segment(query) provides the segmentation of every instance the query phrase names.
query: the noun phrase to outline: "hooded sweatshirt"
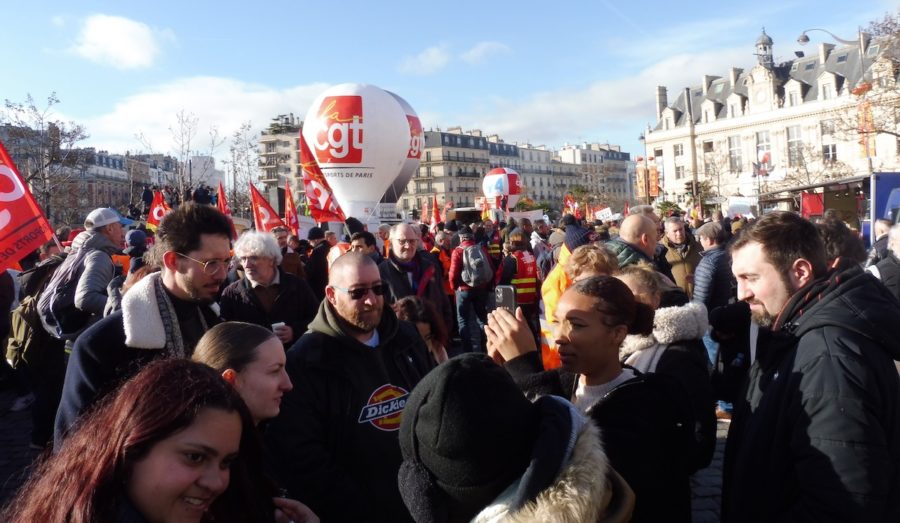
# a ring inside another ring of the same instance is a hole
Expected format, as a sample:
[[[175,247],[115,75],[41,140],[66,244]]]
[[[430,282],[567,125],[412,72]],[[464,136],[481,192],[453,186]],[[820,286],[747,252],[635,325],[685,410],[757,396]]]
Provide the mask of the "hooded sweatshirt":
[[[399,493],[397,475],[402,460],[398,442],[398,430],[408,394],[433,365],[424,342],[412,324],[398,319],[389,306],[385,308],[378,328],[379,344],[373,348],[347,334],[345,324],[331,304],[325,299],[307,331],[287,353],[287,371],[295,387],[283,397],[280,415],[271,422],[265,434],[270,454],[280,458],[274,463],[276,476],[291,496],[309,505],[323,521],[377,521],[394,522],[411,521]]]

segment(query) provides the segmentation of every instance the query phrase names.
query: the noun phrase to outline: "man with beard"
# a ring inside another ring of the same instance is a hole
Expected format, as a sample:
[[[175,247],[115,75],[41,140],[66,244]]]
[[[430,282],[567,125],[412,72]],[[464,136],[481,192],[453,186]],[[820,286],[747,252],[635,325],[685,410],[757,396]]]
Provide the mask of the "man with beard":
[[[893,360],[900,359],[900,341],[895,332],[900,320],[900,305],[888,291],[855,263],[842,263],[840,259],[829,269],[824,245],[813,224],[792,213],[780,212],[766,215],[736,238],[732,246],[732,269],[738,283],[738,298],[749,303],[754,320],[768,329],[760,330],[756,360],[752,365],[742,397],[736,403],[725,452],[722,522],[786,521],[900,521],[900,382]]]
[[[59,445],[72,424],[100,397],[135,373],[152,360],[167,357],[190,357],[196,344],[208,328],[219,322],[217,306],[214,302],[228,271],[231,228],[230,220],[212,206],[188,203],[180,206],[165,216],[158,228],[153,254],[154,263],[160,264],[160,272],[148,275],[131,287],[123,297],[122,309],[99,321],[78,336],[68,363],[61,401],[55,422],[55,446]]]
[[[286,368],[295,388],[284,396],[279,416],[270,423],[266,435],[277,478],[292,496],[305,502],[325,521],[375,521],[394,522],[411,521],[398,491],[397,476],[401,460],[397,433],[408,394],[433,365],[424,342],[412,324],[398,320],[383,298],[387,288],[375,263],[369,256],[360,252],[348,252],[337,259],[330,269],[326,296],[308,330],[288,352]]]

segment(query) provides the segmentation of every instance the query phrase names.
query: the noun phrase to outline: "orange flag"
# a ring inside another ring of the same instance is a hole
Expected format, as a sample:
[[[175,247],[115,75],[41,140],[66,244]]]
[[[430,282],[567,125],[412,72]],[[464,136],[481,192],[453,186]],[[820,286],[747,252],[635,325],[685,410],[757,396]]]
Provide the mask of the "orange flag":
[[[159,191],[156,191],[148,214],[147,223],[147,227],[153,231],[156,231],[162,219],[171,209],[165,201],[163,194]]]
[[[268,232],[272,229],[278,226],[285,226],[284,222],[280,219],[278,215],[261,193],[257,190],[253,184],[250,184],[251,202],[251,206],[253,211],[255,228],[259,231],[264,232]]]
[[[219,182],[217,193],[216,203],[218,210],[228,217],[231,224],[231,234],[233,240],[237,239],[237,233],[233,222],[231,210],[228,204],[222,182]]]
[[[53,231],[42,210],[25,183],[8,154],[4,146],[0,142],[0,202],[4,202],[0,209],[0,270],[15,266],[17,262],[54,237]]]
[[[296,206],[294,201],[290,184],[286,184],[285,191],[285,199],[284,222],[294,236],[298,235],[299,229],[299,218],[297,212]]]

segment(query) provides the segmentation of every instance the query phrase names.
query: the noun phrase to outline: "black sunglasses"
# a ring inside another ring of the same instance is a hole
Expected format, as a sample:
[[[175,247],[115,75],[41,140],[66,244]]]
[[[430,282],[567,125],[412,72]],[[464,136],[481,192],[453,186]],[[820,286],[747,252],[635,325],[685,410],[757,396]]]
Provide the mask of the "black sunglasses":
[[[385,290],[385,284],[377,284],[370,287],[363,287],[351,289],[331,285],[332,288],[346,293],[354,300],[359,300],[365,298],[370,290],[371,290],[374,295],[379,296],[383,295]]]

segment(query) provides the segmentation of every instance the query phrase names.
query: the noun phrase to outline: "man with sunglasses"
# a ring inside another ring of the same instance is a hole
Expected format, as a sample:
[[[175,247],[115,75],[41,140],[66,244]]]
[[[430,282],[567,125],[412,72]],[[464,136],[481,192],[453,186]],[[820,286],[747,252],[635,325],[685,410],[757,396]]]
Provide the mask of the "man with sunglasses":
[[[208,329],[219,322],[218,307],[214,302],[228,271],[231,228],[230,220],[212,206],[188,203],[180,206],[165,216],[159,226],[150,264],[159,267],[160,271],[146,276],[131,287],[122,298],[122,309],[99,321],[78,336],[70,357],[55,425],[55,446],[59,445],[66,433],[81,413],[87,410],[94,402],[154,359],[169,357],[190,357],[197,342]]]
[[[266,429],[267,447],[271,455],[279,457],[273,463],[279,484],[287,489],[290,495],[309,505],[323,521],[368,521],[405,522],[411,520],[399,494],[397,477],[401,460],[397,433],[408,394],[433,365],[424,341],[411,323],[400,321],[385,301],[386,286],[374,261],[364,253],[350,251],[338,258],[330,268],[326,296],[307,331],[288,352],[286,368],[295,388],[283,396],[280,415]]]

